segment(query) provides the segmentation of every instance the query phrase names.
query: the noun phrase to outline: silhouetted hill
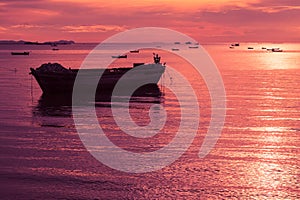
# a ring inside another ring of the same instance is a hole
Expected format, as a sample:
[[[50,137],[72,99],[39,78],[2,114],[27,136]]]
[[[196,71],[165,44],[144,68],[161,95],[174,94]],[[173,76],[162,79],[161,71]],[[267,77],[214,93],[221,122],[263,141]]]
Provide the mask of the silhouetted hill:
[[[63,40],[55,41],[39,42],[25,41],[21,40],[17,41],[11,40],[0,40],[0,44],[18,44],[35,45],[65,45],[74,44],[75,42],[71,40]]]

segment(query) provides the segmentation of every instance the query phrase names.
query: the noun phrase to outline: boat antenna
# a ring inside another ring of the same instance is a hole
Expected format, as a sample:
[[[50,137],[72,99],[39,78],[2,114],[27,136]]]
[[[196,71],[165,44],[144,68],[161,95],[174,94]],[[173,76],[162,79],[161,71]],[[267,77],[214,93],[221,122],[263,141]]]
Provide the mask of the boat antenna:
[[[31,83],[31,100],[32,102],[31,103],[33,104],[33,80],[32,75],[30,75]]]
[[[155,64],[159,64],[160,62],[161,57],[158,56],[158,54],[153,53],[154,57],[152,58],[154,58],[154,62]]]

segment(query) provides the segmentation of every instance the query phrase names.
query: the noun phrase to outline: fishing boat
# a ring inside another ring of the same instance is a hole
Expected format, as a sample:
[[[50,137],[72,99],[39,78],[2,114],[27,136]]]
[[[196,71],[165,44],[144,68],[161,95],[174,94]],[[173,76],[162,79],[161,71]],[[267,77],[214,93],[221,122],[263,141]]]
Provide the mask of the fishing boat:
[[[56,48],[52,48],[53,51],[58,51],[60,49]]]
[[[127,58],[127,55],[115,55],[117,56],[112,56],[112,58]]]
[[[132,67],[109,68],[103,69],[81,69],[80,72],[84,77],[86,81],[83,83],[82,87],[87,88],[91,88],[93,83],[94,82],[90,80],[99,80],[97,88],[96,94],[101,94],[101,92],[112,92],[114,87],[120,78],[127,72],[134,68],[139,67],[137,71],[138,75],[130,76],[126,76],[124,84],[125,89],[140,80],[146,80],[148,84],[147,89],[152,87],[157,88],[157,83],[160,79],[165,70],[165,64],[160,64],[160,57],[156,54],[154,57],[154,63],[147,64],[143,63],[134,63]],[[68,95],[72,95],[74,83],[79,69],[68,69],[57,63],[46,63],[35,69],[30,67],[30,74],[34,76],[36,80],[44,94],[48,95],[59,94]],[[102,74],[101,78],[96,74]]]
[[[271,48],[272,52],[283,52],[283,50],[279,48],[272,48],[272,50]]]
[[[279,48],[268,48],[267,51],[270,52],[283,52],[283,50]]]
[[[231,46],[240,46],[240,44],[238,43],[235,43],[231,44]]]
[[[139,50],[131,50],[130,53],[139,53]]]
[[[199,48],[199,46],[189,46],[190,49],[195,49]]]
[[[30,52],[11,52],[11,55],[29,55]]]
[[[172,51],[179,51],[181,49],[176,48],[172,48]]]
[[[253,50],[255,48],[253,47],[248,47],[248,50]]]
[[[179,42],[174,42],[174,44],[182,44]]]

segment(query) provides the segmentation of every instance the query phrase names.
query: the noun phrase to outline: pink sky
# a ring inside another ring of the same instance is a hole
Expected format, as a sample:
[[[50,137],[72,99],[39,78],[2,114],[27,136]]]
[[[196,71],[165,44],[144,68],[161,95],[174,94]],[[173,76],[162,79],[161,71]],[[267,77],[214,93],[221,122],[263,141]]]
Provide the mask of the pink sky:
[[[25,1],[21,0],[1,0],[0,5],[0,40],[18,40],[47,41],[63,39],[74,40],[77,42],[98,42],[118,32],[132,28],[150,26],[170,28],[184,33],[194,38],[202,43],[209,42],[238,42],[242,41],[263,42],[300,42],[300,0],[246,0],[242,1],[230,0],[220,0],[216,1],[202,0],[162,0],[158,1],[148,0],[126,0],[113,1],[93,0],[29,0]]]

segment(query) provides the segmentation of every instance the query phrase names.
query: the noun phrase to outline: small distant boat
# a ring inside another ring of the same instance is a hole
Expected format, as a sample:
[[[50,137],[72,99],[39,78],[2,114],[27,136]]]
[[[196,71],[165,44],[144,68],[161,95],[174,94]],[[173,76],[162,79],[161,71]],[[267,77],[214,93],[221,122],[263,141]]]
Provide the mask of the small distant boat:
[[[176,48],[172,48],[172,51],[179,51],[181,49]]]
[[[190,45],[188,44],[192,44],[192,42],[188,41],[189,42],[185,42],[185,44]]]
[[[233,49],[234,49],[234,46],[231,46],[228,48]]]
[[[116,56],[112,56],[112,58],[127,58],[127,55],[118,55]]]
[[[248,47],[249,50],[255,49],[252,47]]]
[[[283,50],[279,48],[272,48],[272,52],[283,52]]]
[[[139,50],[131,50],[130,53],[139,53]]]
[[[174,42],[174,44],[182,44],[179,42]]]
[[[60,49],[56,48],[52,48],[53,51],[58,51]]]
[[[268,49],[266,47],[262,47],[262,49]]]
[[[238,43],[232,43],[231,46],[240,46],[240,44]]]
[[[189,48],[194,49],[199,48],[199,46],[189,46]]]
[[[11,55],[29,55],[30,52],[11,52]]]

